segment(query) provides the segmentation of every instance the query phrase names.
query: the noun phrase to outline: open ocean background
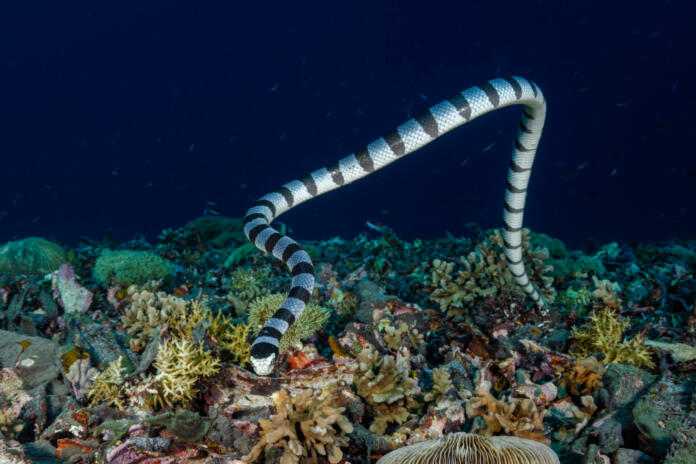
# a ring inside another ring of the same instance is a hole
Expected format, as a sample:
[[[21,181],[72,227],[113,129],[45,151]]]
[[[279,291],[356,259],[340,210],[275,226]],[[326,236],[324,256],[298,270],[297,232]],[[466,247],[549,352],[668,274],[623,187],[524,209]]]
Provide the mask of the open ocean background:
[[[518,75],[534,80],[544,92],[550,108],[530,184],[524,225],[577,246],[594,242],[652,240],[694,236],[696,228],[696,157],[694,153],[696,58],[696,3],[689,1],[619,1],[307,2],[162,1],[112,2],[62,1],[6,2],[0,15],[0,242],[35,235],[75,244],[82,235],[99,239],[110,229],[120,242],[142,233],[152,242],[163,228],[178,227],[209,210],[240,218],[257,197],[353,152],[430,106],[464,89],[499,76]],[[500,228],[506,170],[521,107],[491,113],[458,129],[408,157],[360,181],[302,205],[281,217],[297,240],[353,236],[365,228],[365,220],[386,224],[403,237],[430,237],[464,233],[467,222]]]

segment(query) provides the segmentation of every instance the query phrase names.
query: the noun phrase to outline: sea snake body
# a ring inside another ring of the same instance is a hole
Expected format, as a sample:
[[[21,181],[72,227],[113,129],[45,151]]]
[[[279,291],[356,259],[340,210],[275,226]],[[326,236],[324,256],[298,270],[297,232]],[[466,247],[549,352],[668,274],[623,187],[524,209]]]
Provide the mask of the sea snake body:
[[[278,216],[305,201],[355,181],[415,151],[451,130],[495,109],[515,104],[524,105],[518,132],[514,144],[506,186],[503,216],[504,251],[510,270],[516,281],[537,305],[543,306],[544,302],[528,278],[522,259],[522,223],[527,188],[535,155],[545,120],[546,106],[542,91],[532,82],[520,77],[494,79],[466,90],[430,108],[420,115],[409,120],[391,132],[333,164],[317,170],[301,178],[287,183],[257,200],[244,217],[244,231],[247,238],[259,249],[272,254],[286,264],[292,275],[291,290],[281,306],[261,330],[251,347],[251,361],[254,371],[259,375],[268,375],[273,371],[278,352],[279,340],[306,307],[314,287],[314,268],[309,255],[293,240],[277,231],[269,225]]]

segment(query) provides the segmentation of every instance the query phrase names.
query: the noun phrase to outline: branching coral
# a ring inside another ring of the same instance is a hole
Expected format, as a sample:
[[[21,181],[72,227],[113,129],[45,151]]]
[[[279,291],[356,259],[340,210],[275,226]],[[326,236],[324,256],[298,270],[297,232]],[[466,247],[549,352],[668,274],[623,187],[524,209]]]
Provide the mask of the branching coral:
[[[409,418],[409,407],[414,407],[413,398],[419,391],[416,379],[410,377],[410,371],[408,353],[406,349],[400,350],[395,357],[390,355],[383,356],[368,344],[358,356],[358,364],[350,369],[355,373],[353,380],[357,393],[364,401],[374,420],[369,429],[377,434],[384,434],[389,423],[403,423]]]
[[[251,302],[257,298],[265,296],[270,293],[266,285],[265,285],[270,277],[270,271],[266,268],[255,269],[245,268],[237,268],[232,273],[230,281],[230,288],[232,292],[229,297],[237,307],[238,311],[242,311],[246,310]]]
[[[453,384],[451,380],[450,375],[446,369],[442,368],[435,368],[433,371],[433,384],[431,390],[424,394],[424,400],[428,402],[436,399],[444,395],[452,388]]]
[[[174,403],[192,400],[197,393],[197,384],[201,377],[207,377],[215,374],[219,369],[220,364],[218,360],[212,357],[211,353],[203,348],[202,342],[197,346],[187,338],[174,338],[159,345],[154,365],[158,372],[153,380],[159,393],[151,399],[154,406],[166,404],[170,406]]]
[[[97,375],[92,384],[87,391],[86,395],[91,401],[92,406],[102,403],[115,406],[121,410],[125,410],[124,399],[124,393],[122,389],[124,384],[124,376],[126,369],[122,363],[123,359],[120,357],[116,360],[111,362],[105,370]]]
[[[261,431],[261,439],[243,460],[247,462],[254,462],[265,449],[278,446],[284,450],[279,464],[317,464],[324,461],[320,457],[325,457],[332,464],[340,463],[343,456],[341,448],[349,444],[345,434],[352,432],[353,426],[343,414],[344,408],[335,406],[335,398],[330,390],[323,395],[317,396],[314,390],[306,389],[293,397],[284,389],[274,393],[272,397],[273,405],[277,412],[268,419],[258,420]]]
[[[245,323],[233,324],[230,318],[219,313],[214,317],[207,315],[212,324],[208,333],[216,343],[221,352],[233,362],[241,366],[248,365],[250,358],[251,345],[248,340],[248,336],[252,333],[252,325]]]
[[[640,367],[653,368],[650,349],[645,345],[645,337],[639,334],[630,339],[626,338],[622,340],[623,332],[630,326],[629,321],[621,318],[611,310],[606,308],[599,311],[594,311],[589,315],[590,325],[585,328],[573,328],[570,336],[573,341],[571,354],[577,358],[583,358],[600,352],[604,354],[602,361],[605,365],[613,363],[631,364]]]
[[[313,303],[309,303],[300,315],[288,329],[280,340],[279,347],[279,353],[284,353],[287,349],[303,339],[311,336],[323,326],[328,320],[330,316],[329,311]],[[250,304],[248,321],[254,330],[258,331],[273,315],[278,310],[285,299],[285,295],[281,294],[273,294],[257,299]]]
[[[505,287],[515,287],[513,277],[508,268],[503,249],[503,240],[500,230],[496,229],[468,255],[460,257],[460,264],[455,273],[455,263],[435,259],[432,263],[432,271],[430,280],[431,300],[439,304],[441,309],[451,316],[460,316],[465,309],[490,297],[494,297]],[[531,281],[547,302],[552,303],[555,297],[555,290],[552,285],[553,279],[550,275],[554,269],[548,264],[548,252],[544,249],[530,247],[530,232],[523,228],[522,241],[524,262]]]
[[[472,431],[488,435],[492,435],[502,432],[506,434],[529,439],[548,444],[549,440],[544,437],[542,421],[545,411],[539,411],[536,404],[531,399],[507,397],[501,400],[496,399],[490,392],[491,386],[490,381],[481,381],[476,389],[472,398],[467,402],[466,407],[467,416],[471,418],[481,417],[483,421],[474,425]]]
[[[187,301],[181,298],[161,292],[154,293],[146,290],[140,290],[135,286],[129,286],[127,294],[131,301],[122,317],[122,324],[131,336],[130,347],[135,352],[141,351],[149,342],[155,330],[163,324],[167,324],[172,332],[178,336],[189,337],[194,327],[210,313],[205,306],[204,302],[200,297]]]

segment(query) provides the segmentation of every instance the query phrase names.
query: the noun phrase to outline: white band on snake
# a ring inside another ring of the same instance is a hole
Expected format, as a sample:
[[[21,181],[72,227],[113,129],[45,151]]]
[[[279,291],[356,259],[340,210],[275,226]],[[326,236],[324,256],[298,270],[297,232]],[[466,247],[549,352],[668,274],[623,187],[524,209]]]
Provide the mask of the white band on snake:
[[[247,212],[244,219],[244,231],[247,238],[259,249],[272,254],[287,265],[292,274],[292,287],[287,297],[272,318],[266,323],[253,343],[251,351],[251,361],[254,371],[259,375],[268,375],[273,371],[278,353],[279,340],[304,309],[310,298],[314,284],[314,268],[309,255],[293,240],[268,225],[281,214],[311,198],[351,183],[415,151],[453,129],[495,109],[516,104],[524,105],[519,130],[515,138],[506,187],[503,216],[504,251],[509,268],[517,283],[537,305],[543,306],[544,302],[528,278],[522,259],[522,238],[521,233],[526,193],[533,163],[545,120],[546,104],[541,90],[532,82],[520,77],[495,79],[468,89],[430,108],[420,115],[406,122],[393,131],[333,164],[317,170],[301,178],[287,183],[276,190],[261,197]]]

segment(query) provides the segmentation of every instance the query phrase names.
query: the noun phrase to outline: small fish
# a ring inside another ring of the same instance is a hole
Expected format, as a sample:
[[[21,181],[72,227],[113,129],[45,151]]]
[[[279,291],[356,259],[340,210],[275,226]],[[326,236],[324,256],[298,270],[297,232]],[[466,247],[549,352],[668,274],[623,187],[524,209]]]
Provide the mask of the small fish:
[[[654,39],[660,36],[660,31],[656,31],[651,34],[650,33],[650,38],[653,39]]]
[[[619,107],[626,107],[630,105],[630,102],[625,101],[627,102],[622,102],[616,103],[616,106]]]
[[[466,158],[460,163],[459,167],[463,167],[469,162],[469,158]]]
[[[207,205],[212,206],[216,206],[216,202],[211,200],[207,199],[204,198],[204,201]]]
[[[280,135],[279,140],[281,140],[285,139],[287,134],[285,133],[287,132],[284,132]]]
[[[679,84],[679,82],[676,82],[672,85],[671,90],[674,91],[678,88]]]
[[[579,93],[581,93],[585,92],[591,88],[589,87],[580,87],[575,90]]]
[[[21,198],[22,198],[23,194],[21,193],[18,194],[14,196],[16,197],[12,200],[12,203],[13,205],[18,203]]]
[[[145,183],[147,187],[151,187],[153,186],[153,182],[151,181],[146,181],[146,183]]]
[[[32,221],[32,223],[38,223],[40,220],[40,216],[36,216]]]
[[[487,152],[491,150],[496,143],[496,141],[494,141],[482,149],[482,152]]]
[[[161,136],[158,136],[157,139],[157,144],[160,145],[161,143]]]
[[[362,116],[362,112],[360,108],[361,107],[357,107],[356,112],[358,116]]]
[[[214,209],[207,207],[203,209],[203,216],[207,216],[208,214],[218,216],[220,215],[220,213]]]
[[[273,92],[277,90],[279,86],[280,82],[277,83],[273,86],[271,87],[270,91]]]
[[[88,140],[85,138],[82,143],[83,149],[86,149],[88,145]]]
[[[328,118],[332,116],[334,111],[330,110],[326,113],[325,118]]]
[[[51,190],[53,190],[53,186],[50,184],[46,184],[45,183],[44,188]]]
[[[390,214],[390,211],[387,209],[382,209],[381,212],[382,215],[386,215]]]
[[[583,169],[588,165],[589,161],[585,161],[578,165],[576,169],[578,170],[582,170]]]
[[[379,233],[385,233],[388,229],[383,225],[377,222],[373,221],[366,221],[366,225],[368,228],[373,230]]]
[[[195,148],[195,144],[191,144],[188,149],[188,151],[189,153],[193,151]]]
[[[427,100],[429,99],[426,95],[421,92],[419,92],[419,97],[423,100]]]
[[[610,176],[612,176],[616,175],[618,169],[616,168],[615,168],[611,171]]]
[[[340,87],[342,87],[346,85],[347,81],[348,80],[344,80],[342,81],[337,85]]]

